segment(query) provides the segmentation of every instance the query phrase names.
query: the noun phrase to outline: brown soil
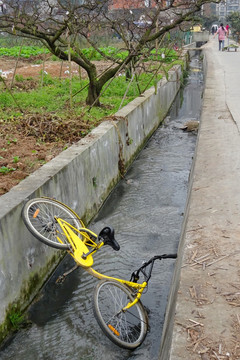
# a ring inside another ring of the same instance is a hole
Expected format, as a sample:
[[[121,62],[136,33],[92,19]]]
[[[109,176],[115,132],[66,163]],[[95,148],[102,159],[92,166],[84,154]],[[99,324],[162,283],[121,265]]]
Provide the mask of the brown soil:
[[[24,59],[17,62],[17,69],[16,74],[24,77],[25,78],[32,78],[36,80],[41,77],[41,73],[44,69],[45,72],[53,77],[65,78],[69,77],[69,66],[68,62],[54,61],[48,60],[39,64],[40,61],[43,60],[41,55],[28,59]],[[0,57],[0,68],[4,73],[4,77],[10,82],[12,79],[14,71],[16,64],[16,58],[6,57]],[[72,76],[81,76],[82,78],[86,78],[86,73],[84,69],[79,70],[79,67],[74,63],[71,64]],[[112,63],[104,61],[98,61],[94,63],[96,64],[98,73],[103,72]],[[81,71],[81,74],[78,72]]]
[[[79,140],[90,130],[90,124],[83,123],[80,118],[70,117],[65,121],[52,114],[47,114],[43,117],[38,114],[26,114],[16,123],[7,123],[0,120],[0,196],[6,193],[14,186],[45,163],[49,161],[71,144]],[[20,75],[24,78],[31,78],[31,81],[14,83],[15,86],[30,90],[35,87],[39,81],[43,68],[43,64],[34,64],[36,59],[22,60],[18,62],[16,74]],[[64,63],[49,60],[45,62],[44,69],[47,73],[53,77],[69,77],[69,68],[68,63]],[[8,85],[11,83],[13,76],[16,59],[0,57],[0,69],[5,80]],[[98,73],[100,73],[110,65],[105,62],[97,62]],[[79,74],[77,66],[72,63],[72,71],[73,75]],[[82,70],[81,77],[86,77],[86,73]]]

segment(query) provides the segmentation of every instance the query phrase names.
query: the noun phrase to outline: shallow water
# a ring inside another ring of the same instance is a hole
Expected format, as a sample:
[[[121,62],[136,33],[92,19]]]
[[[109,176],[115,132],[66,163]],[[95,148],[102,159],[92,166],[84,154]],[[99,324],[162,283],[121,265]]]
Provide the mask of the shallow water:
[[[125,179],[121,180],[109,197],[99,213],[90,226],[94,231],[99,232],[104,225],[114,226],[116,237],[122,248],[119,252],[115,252],[110,248],[106,247],[95,256],[95,269],[113,276],[123,277],[129,279],[132,271],[139,267],[143,261],[157,254],[177,252],[186,201],[189,175],[196,143],[196,135],[184,131],[179,128],[188,120],[199,120],[200,116],[203,83],[200,59],[193,59],[191,63],[192,70],[184,90],[179,93],[164,123],[154,134],[127,173]],[[117,360],[130,359],[157,360],[165,311],[175,260],[164,260],[155,264],[152,276],[147,293],[142,296],[142,301],[148,310],[150,330],[143,344],[134,351],[128,351],[117,347],[108,340],[97,324],[92,311],[92,293],[97,280],[92,278],[80,268],[70,274],[62,284],[55,283],[58,276],[73,265],[73,260],[67,256],[39,295],[38,299],[29,310],[29,316],[33,324],[29,328],[20,330],[0,354],[0,360],[16,359],[21,360],[93,360]]]

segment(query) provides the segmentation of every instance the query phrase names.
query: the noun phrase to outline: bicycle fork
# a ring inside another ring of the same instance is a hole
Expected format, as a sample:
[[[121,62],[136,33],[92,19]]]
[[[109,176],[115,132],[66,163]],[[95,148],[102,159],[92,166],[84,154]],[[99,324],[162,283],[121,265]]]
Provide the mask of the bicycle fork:
[[[122,310],[124,312],[129,309],[137,303],[141,297],[144,290],[147,285],[147,282],[145,282],[141,284],[141,288],[139,289],[135,298],[134,301],[128,303]]]

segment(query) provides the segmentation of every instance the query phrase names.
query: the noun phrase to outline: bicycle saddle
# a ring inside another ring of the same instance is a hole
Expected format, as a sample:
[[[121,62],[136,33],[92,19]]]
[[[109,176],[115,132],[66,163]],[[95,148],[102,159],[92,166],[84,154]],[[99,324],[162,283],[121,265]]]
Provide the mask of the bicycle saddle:
[[[108,245],[112,247],[113,249],[117,251],[120,250],[120,246],[116,240],[114,236],[114,230],[112,227],[108,226],[105,226],[100,232],[98,236],[98,238],[100,238],[103,240],[104,244],[104,245]]]

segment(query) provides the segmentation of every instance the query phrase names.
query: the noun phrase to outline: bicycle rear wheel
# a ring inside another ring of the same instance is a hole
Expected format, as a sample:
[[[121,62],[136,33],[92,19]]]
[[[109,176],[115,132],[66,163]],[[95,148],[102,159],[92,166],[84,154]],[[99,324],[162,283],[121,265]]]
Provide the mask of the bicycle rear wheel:
[[[147,315],[143,306],[140,301],[139,301],[131,308],[123,312],[122,310],[129,302],[134,300],[134,297],[131,293],[130,289],[124,285],[115,281],[109,280],[101,280],[97,285],[94,293],[93,304],[94,314],[99,325],[105,334],[112,341],[117,345],[123,348],[130,349],[134,349],[141,345],[146,335],[148,328],[148,324]]]
[[[65,205],[56,200],[47,198],[37,198],[27,201],[22,210],[22,217],[25,224],[29,231],[39,240],[47,245],[57,249],[66,250],[70,248],[70,246],[65,235],[64,235],[62,230],[55,217],[61,218],[73,226],[78,229],[84,227],[84,226],[80,219],[74,211],[69,208]],[[57,238],[58,236],[63,243],[60,243]]]

